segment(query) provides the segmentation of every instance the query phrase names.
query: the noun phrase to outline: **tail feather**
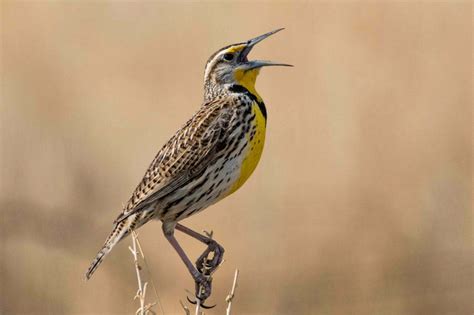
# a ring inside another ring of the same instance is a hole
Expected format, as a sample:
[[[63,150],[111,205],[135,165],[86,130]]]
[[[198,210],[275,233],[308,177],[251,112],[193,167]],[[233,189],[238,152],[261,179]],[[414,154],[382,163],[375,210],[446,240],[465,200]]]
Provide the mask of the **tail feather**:
[[[114,229],[110,234],[103,246],[97,254],[95,258],[92,262],[85,275],[86,280],[90,279],[92,275],[96,270],[106,256],[112,249],[116,244],[130,233],[130,229],[125,226],[124,221],[116,225]]]

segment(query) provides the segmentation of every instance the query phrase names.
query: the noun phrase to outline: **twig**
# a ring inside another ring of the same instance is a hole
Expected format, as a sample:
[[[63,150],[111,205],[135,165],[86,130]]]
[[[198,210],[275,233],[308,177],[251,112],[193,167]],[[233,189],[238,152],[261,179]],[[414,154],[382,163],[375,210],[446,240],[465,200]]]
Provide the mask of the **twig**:
[[[233,283],[232,288],[230,294],[226,297],[227,307],[226,311],[226,315],[231,315],[231,312],[232,302],[235,295],[235,290],[236,290],[239,272],[239,271],[237,268],[235,271]]]
[[[188,307],[180,300],[179,301],[180,303],[185,312],[186,315],[190,315],[190,311]]]
[[[201,303],[199,299],[200,298],[196,298],[196,302],[195,315],[201,315],[201,305],[200,305]]]
[[[151,280],[151,282],[155,295],[157,302],[158,305],[160,309],[160,313],[163,315],[165,314],[164,310],[159,297],[155,284],[153,280],[153,276],[148,264],[143,250],[137,234],[136,235],[135,231],[132,233],[135,233],[136,237],[135,236],[136,240],[138,246],[139,252],[142,258],[146,268],[149,276]]]
[[[136,242],[136,235],[133,231],[132,234],[132,247],[128,247],[131,252],[133,256],[136,273],[138,285],[138,290],[134,298],[134,299],[139,298],[140,302],[140,307],[137,311],[136,314],[145,315],[145,303],[146,283],[142,284],[141,276],[140,272],[141,270],[141,266],[139,265],[138,258],[138,254]]]
[[[142,268],[139,263],[138,254],[144,259],[144,255],[138,240],[138,235],[132,230],[132,245],[129,249],[133,256],[136,273],[138,286],[138,289],[134,299],[140,299],[140,307],[137,309],[136,314],[143,315],[156,314],[152,309],[153,306],[157,304],[156,302],[145,304],[146,292],[147,287],[148,283],[142,281],[141,276],[141,272]],[[137,251],[137,243],[139,249]],[[155,291],[156,294],[156,288]]]

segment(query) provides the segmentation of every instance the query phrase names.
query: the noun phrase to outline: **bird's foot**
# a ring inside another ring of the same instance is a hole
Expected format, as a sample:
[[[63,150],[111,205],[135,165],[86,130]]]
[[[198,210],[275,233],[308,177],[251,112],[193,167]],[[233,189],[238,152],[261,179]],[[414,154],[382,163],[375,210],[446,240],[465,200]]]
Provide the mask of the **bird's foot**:
[[[205,305],[204,304],[205,300],[211,295],[212,289],[212,278],[213,277],[200,274],[199,275],[195,277],[196,299],[197,300],[193,301],[187,297],[188,302],[192,303],[190,304],[195,304],[199,303],[200,306],[205,309],[210,309],[216,306],[216,305],[209,306]]]
[[[208,244],[208,248],[200,255],[196,262],[196,267],[201,273],[206,274],[212,274],[215,269],[220,265],[223,259],[224,248],[215,241],[211,239]]]

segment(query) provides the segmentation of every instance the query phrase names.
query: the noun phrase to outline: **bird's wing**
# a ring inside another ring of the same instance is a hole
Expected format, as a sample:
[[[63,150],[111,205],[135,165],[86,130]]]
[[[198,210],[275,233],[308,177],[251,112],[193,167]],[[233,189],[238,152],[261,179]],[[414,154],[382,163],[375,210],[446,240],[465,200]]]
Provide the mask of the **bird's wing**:
[[[114,223],[119,222],[188,183],[201,174],[214,159],[219,151],[223,150],[225,146],[224,140],[230,124],[235,115],[235,111],[231,104],[221,101],[215,101],[203,105],[199,111],[165,144],[156,156],[122,212]]]

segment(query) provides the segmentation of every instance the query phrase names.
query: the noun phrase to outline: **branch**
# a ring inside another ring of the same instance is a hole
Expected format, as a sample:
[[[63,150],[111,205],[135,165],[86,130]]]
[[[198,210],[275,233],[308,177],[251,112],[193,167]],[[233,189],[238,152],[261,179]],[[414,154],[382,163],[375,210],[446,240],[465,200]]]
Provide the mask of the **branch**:
[[[148,283],[142,281],[141,276],[141,272],[142,268],[139,263],[138,256],[139,253],[143,260],[145,257],[142,250],[138,239],[138,235],[132,230],[132,246],[128,248],[132,252],[134,262],[138,285],[138,289],[134,299],[138,298],[140,302],[140,306],[137,310],[135,314],[140,315],[156,314],[152,309],[153,306],[157,304],[157,302],[150,303],[145,305],[146,292]],[[157,293],[155,288],[155,295]]]
[[[226,297],[227,307],[226,311],[226,315],[231,315],[231,310],[233,298],[235,297],[235,292],[237,285],[239,271],[237,268],[235,271],[233,283],[232,288],[230,294]]]
[[[179,301],[180,303],[185,312],[185,315],[190,315],[190,311],[188,307],[180,300]]]

